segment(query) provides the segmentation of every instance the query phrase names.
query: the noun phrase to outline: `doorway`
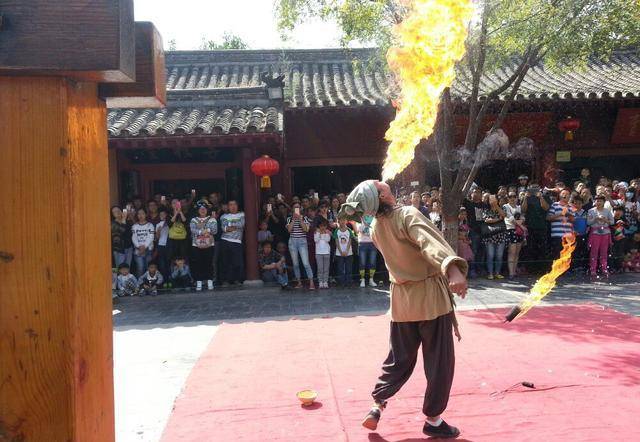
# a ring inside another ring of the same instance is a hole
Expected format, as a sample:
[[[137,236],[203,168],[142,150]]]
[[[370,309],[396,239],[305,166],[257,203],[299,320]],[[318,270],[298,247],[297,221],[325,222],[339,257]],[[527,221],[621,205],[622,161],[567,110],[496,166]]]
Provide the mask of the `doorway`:
[[[292,168],[292,189],[294,194],[299,195],[306,193],[309,189],[313,189],[321,194],[349,193],[355,185],[362,181],[369,179],[379,179],[381,172],[381,164],[371,164],[367,165],[328,166],[296,167]]]

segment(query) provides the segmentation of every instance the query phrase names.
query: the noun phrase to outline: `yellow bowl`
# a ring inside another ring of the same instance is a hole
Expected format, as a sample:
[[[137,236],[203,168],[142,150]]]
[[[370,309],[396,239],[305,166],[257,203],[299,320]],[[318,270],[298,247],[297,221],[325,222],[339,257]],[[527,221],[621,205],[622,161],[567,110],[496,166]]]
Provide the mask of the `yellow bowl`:
[[[313,390],[307,389],[309,390],[303,390],[297,393],[297,398],[299,399],[303,406],[308,406],[312,404],[313,404],[317,397],[317,392]]]

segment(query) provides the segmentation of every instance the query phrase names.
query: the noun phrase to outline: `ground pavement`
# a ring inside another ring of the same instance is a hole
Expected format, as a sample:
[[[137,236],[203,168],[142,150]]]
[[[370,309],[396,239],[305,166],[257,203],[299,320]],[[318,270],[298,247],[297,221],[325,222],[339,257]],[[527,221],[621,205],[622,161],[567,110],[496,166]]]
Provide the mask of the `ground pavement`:
[[[296,317],[347,317],[366,314],[381,315],[389,308],[387,287],[361,289],[357,288],[309,292],[299,291],[284,292],[276,288],[268,287],[254,290],[234,289],[195,293],[182,292],[142,298],[120,298],[114,306],[114,350],[117,442],[158,441],[172,409],[174,400],[180,392],[191,369],[212,338],[221,322],[259,322],[271,318],[286,320]],[[582,278],[563,278],[556,289],[545,300],[545,305],[594,303],[640,317],[640,275],[627,274],[614,277],[608,282],[587,282]],[[458,310],[487,310],[491,312],[499,308],[516,304],[524,297],[534,281],[529,279],[514,281],[489,281],[477,279],[472,281],[467,299],[458,301]]]

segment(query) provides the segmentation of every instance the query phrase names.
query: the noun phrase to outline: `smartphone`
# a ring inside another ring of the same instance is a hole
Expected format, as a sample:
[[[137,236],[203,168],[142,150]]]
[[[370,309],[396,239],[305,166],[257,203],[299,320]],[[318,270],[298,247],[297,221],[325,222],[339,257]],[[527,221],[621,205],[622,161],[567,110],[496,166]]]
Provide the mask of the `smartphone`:
[[[283,195],[279,193],[277,195],[277,199],[281,201],[282,201],[283,197]]]
[[[166,201],[166,198],[163,194],[161,197],[161,201],[164,201],[162,202]]]
[[[267,204],[267,212],[272,212],[272,204]]]
[[[318,192],[315,192],[314,195],[314,199],[318,200],[319,199],[319,195]]]
[[[297,206],[294,210],[295,215],[298,215],[299,217],[300,213],[300,208],[298,207]]]
[[[126,208],[122,210],[124,218],[125,217],[127,217],[128,211]]]
[[[196,190],[195,189],[191,189],[191,192],[194,196],[196,194]]]
[[[178,201],[176,203],[176,209],[179,209],[177,210],[181,209],[181,203],[182,202]]]

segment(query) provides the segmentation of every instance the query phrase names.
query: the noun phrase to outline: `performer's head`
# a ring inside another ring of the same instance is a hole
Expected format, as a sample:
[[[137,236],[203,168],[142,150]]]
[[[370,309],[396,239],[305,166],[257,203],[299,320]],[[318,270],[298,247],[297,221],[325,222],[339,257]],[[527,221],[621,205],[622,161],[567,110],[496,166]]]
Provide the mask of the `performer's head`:
[[[386,182],[382,181],[374,181],[374,184],[378,192],[379,206],[377,211],[377,215],[389,213],[393,209],[396,204],[396,199],[392,192],[390,186]]]

